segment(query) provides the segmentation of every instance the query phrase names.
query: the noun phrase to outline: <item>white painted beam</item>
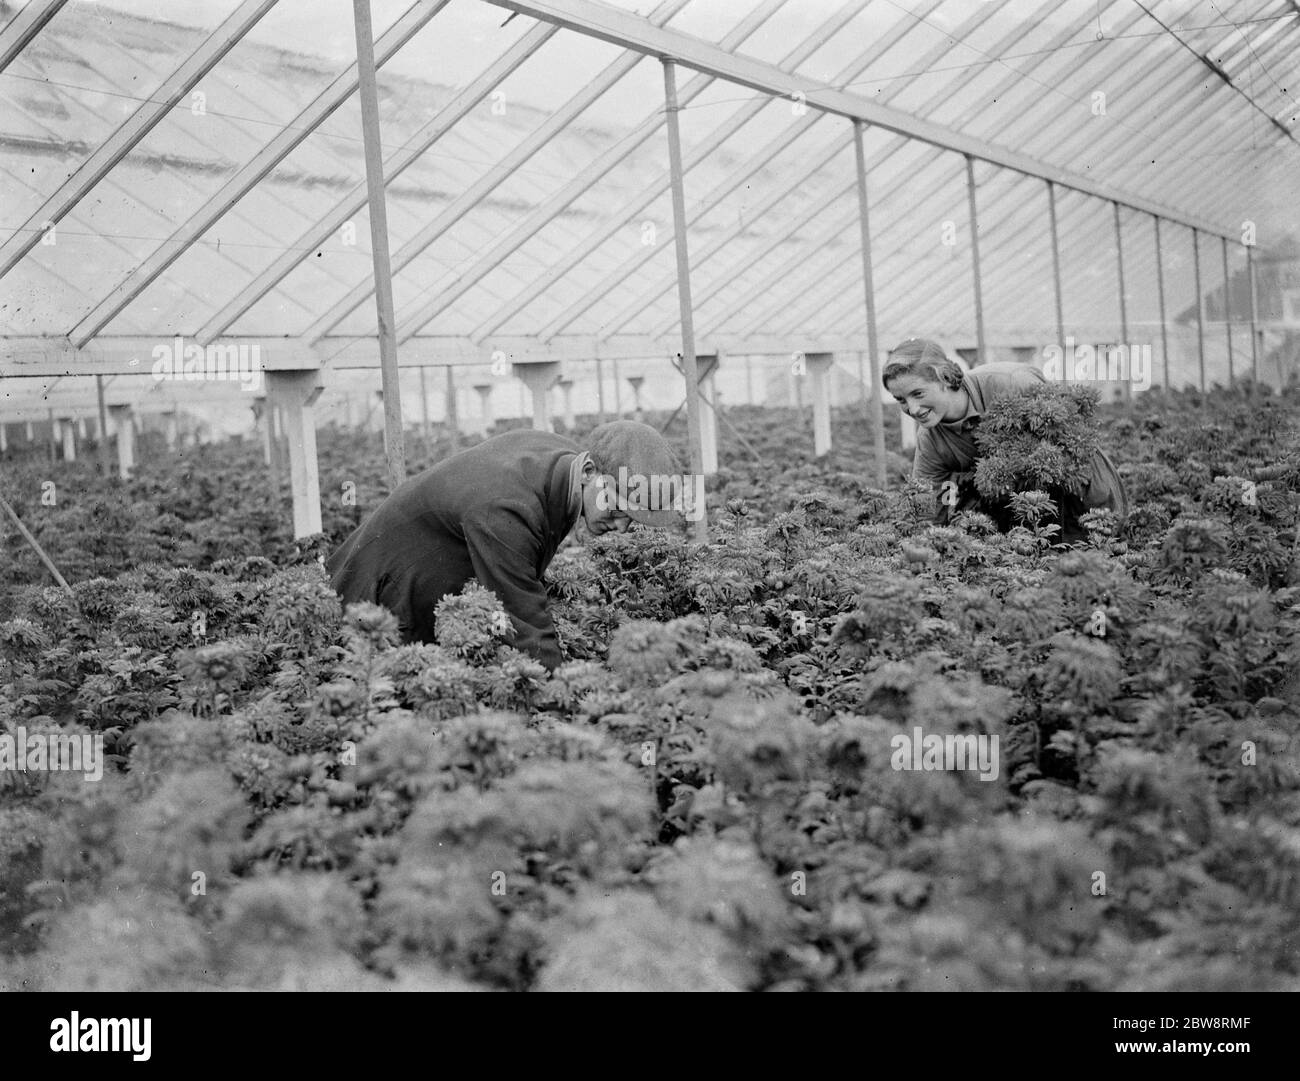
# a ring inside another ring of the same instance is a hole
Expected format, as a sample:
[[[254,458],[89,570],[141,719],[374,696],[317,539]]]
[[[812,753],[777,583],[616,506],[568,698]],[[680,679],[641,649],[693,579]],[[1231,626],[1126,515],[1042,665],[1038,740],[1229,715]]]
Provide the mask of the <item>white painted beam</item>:
[[[99,336],[79,351],[65,338],[24,336],[0,339],[0,408],[14,395],[46,392],[43,384],[54,378],[95,376],[150,377],[155,360],[153,350],[160,349],[166,357],[175,355],[175,338],[144,338],[133,336]],[[422,336],[409,339],[399,351],[399,367],[486,367],[498,359],[506,363],[587,362],[599,356],[607,360],[669,358],[681,345],[668,335],[615,335],[604,339],[588,334],[558,337],[545,344],[532,337],[499,337],[481,344],[463,336]],[[330,355],[329,367],[338,370],[372,370],[381,366],[376,340],[328,336],[313,348],[298,338],[226,337],[208,348],[231,350],[247,347],[250,359],[255,347],[259,372],[319,370]],[[812,331],[777,335],[767,334],[716,333],[701,335],[701,348],[739,355],[785,355],[801,351],[841,351],[862,348],[860,336],[823,334]],[[227,380],[166,378],[159,389],[180,395],[227,396],[235,400],[249,393],[236,378]],[[181,337],[181,351],[197,340]]]

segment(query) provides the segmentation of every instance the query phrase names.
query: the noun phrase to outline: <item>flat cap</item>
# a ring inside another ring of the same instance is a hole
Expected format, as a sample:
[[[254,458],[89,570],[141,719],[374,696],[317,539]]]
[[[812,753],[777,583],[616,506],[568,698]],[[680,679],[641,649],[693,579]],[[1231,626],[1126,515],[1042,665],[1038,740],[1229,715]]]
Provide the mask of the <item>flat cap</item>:
[[[619,506],[636,522],[653,526],[666,527],[680,521],[684,482],[678,461],[671,447],[656,429],[640,422],[620,420],[601,425],[592,431],[587,441],[587,449],[598,471],[611,478],[616,488]]]

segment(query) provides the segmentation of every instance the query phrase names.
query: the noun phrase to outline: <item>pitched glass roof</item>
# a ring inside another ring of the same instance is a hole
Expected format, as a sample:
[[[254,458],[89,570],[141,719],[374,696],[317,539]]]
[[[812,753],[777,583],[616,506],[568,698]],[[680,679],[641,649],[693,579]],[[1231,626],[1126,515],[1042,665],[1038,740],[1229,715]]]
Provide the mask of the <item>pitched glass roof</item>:
[[[1071,178],[1099,184],[1186,221],[1206,222],[1228,237],[1233,289],[1245,278],[1244,223],[1252,222],[1264,250],[1300,233],[1295,92],[1300,82],[1300,9],[1288,0],[1067,0],[1051,5],[975,0],[614,0],[609,6],[1008,151],[1069,175],[1056,192],[1065,327],[1114,340],[1121,335],[1114,206],[1070,188]],[[372,0],[376,43],[404,41],[378,74],[398,339],[536,337],[543,347],[569,337],[646,335],[669,344],[679,329],[661,65],[654,58],[478,0]],[[341,340],[374,338],[376,325],[359,106],[344,77],[356,56],[350,6],[278,0],[0,280],[0,337],[101,342],[229,335]],[[680,67],[678,81],[697,336],[865,336],[852,124],[803,104]],[[249,7],[234,0],[0,1],[0,27],[17,28],[39,8],[57,9],[0,74],[0,243],[45,227],[28,219],[233,16]],[[966,162],[962,154],[870,125],[865,134],[880,345],[916,332],[973,345],[975,315]],[[1047,182],[979,159],[974,164],[985,324],[990,343],[1049,343],[1057,336]],[[1149,341],[1159,312],[1151,215],[1121,207],[1127,318]],[[1184,328],[1195,305],[1191,229],[1168,220],[1161,228],[1168,317]],[[1201,233],[1202,292],[1223,291],[1221,239]],[[275,140],[296,142],[264,175],[230,193],[245,167]],[[1206,350],[1227,351],[1222,323]],[[312,103],[334,94],[322,120]]]

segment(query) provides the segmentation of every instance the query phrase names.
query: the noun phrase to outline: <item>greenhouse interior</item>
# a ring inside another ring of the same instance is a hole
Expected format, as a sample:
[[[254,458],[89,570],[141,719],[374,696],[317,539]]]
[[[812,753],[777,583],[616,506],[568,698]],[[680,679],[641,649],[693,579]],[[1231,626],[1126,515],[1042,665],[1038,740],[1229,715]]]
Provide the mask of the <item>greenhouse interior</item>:
[[[1241,375],[1281,387],[1300,364],[1294,79],[1297,5],[1281,0],[1233,5],[1229,17],[1195,27],[1188,3],[1062,2],[1026,22],[1022,4],[979,0],[636,4],[375,1],[372,12],[377,174],[386,231],[382,261],[375,259],[353,12],[347,5],[294,0],[173,4],[5,0],[0,73],[5,230],[0,265],[0,432],[6,443],[42,439],[75,456],[77,440],[107,432],[129,470],[125,422],[203,440],[261,428],[278,457],[311,457],[301,432],[320,424],[386,424],[376,281],[392,308],[390,393],[402,428],[450,424],[472,433],[511,416],[572,425],[575,413],[609,416],[675,408],[687,397],[682,357],[694,357],[705,470],[719,427],[711,405],[875,402],[873,374],[899,340],[932,338],[967,365],[1009,359],[1040,364],[1053,343],[1070,362],[1081,345],[1102,359],[1120,345],[1134,370],[1125,388],[1229,385]],[[681,283],[689,288],[690,340],[683,338]],[[665,108],[666,69],[677,106]]]
[[[0,991],[1298,991],[1300,967],[1300,1],[1252,0],[0,0]],[[1066,1010],[1019,998],[1017,1036],[1049,1062],[1120,1052],[1122,1005],[1074,993]],[[111,1009],[156,1018],[160,1064],[226,1033],[266,1028],[247,997],[212,1013],[159,997]],[[991,1031],[983,1011],[881,1006],[897,1046],[966,1052]],[[1204,1013],[1257,1021],[1251,1031],[1206,1033],[1220,1052],[1248,1052],[1290,1032],[1255,1001]],[[339,1036],[300,1044],[331,1057],[373,1027],[352,999]],[[11,1030],[77,1051],[46,1015]]]

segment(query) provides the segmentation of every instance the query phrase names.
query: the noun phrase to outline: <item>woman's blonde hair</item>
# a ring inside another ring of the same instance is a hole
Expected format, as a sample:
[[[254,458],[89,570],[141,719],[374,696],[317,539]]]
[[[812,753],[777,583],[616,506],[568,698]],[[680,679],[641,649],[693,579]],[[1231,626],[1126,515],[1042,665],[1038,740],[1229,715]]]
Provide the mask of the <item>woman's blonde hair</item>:
[[[962,386],[963,372],[959,365],[947,357],[942,347],[929,339],[909,338],[891,351],[881,381],[887,386],[891,379],[905,375],[914,375],[931,382],[939,383],[952,391]]]

